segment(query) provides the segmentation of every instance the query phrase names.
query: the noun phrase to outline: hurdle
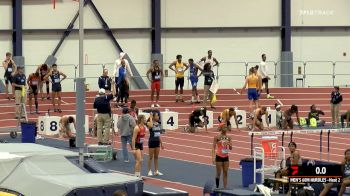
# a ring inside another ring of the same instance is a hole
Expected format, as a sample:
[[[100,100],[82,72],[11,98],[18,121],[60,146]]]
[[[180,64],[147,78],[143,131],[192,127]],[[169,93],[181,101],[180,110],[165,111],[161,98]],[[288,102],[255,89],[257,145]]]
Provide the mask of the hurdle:
[[[319,140],[320,142],[319,150],[320,154],[320,160],[324,159],[323,158],[322,154],[323,150],[323,132],[327,132],[327,159],[329,162],[330,144],[330,137],[331,133],[350,133],[350,128],[344,128],[340,129],[305,129],[301,130],[275,131],[270,131],[252,132],[248,132],[249,137],[250,135],[251,149],[251,156],[253,156],[254,148],[254,136],[262,136],[277,135],[281,135],[282,139],[282,147],[284,144],[284,138],[286,135],[290,135],[290,140],[292,143],[293,139],[293,134],[313,134],[318,133],[320,136]]]

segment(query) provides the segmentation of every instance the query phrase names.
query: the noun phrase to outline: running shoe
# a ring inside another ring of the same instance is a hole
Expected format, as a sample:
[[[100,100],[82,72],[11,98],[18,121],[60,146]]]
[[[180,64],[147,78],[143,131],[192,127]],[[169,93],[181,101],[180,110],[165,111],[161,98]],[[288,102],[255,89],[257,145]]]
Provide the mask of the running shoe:
[[[153,104],[152,103],[151,108],[154,108],[155,106],[155,104]]]
[[[153,176],[153,174],[151,170],[148,172],[148,176]]]
[[[160,107],[160,105],[159,104],[155,104],[155,107]]]
[[[267,99],[274,99],[274,96],[271,96],[269,93],[267,96]]]
[[[128,160],[124,160],[124,163],[129,163],[131,161]]]
[[[154,175],[157,176],[162,176],[164,174],[158,171],[156,171]]]

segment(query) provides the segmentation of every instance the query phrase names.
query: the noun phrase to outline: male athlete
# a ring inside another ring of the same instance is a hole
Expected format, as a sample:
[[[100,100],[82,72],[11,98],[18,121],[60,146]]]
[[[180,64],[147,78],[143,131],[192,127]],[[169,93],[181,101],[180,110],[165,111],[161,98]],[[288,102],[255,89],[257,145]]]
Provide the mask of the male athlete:
[[[29,100],[30,114],[32,114],[32,100],[34,94],[35,109],[37,115],[38,113],[39,115],[38,106],[38,89],[40,81],[40,77],[39,72],[35,72],[35,73],[30,74],[28,78],[27,83],[29,87]]]
[[[177,55],[176,58],[177,60],[173,62],[169,65],[169,69],[174,71],[176,76],[175,82],[175,86],[176,102],[184,102],[183,98],[182,97],[183,93],[184,79],[184,72],[188,69],[188,65],[187,64],[182,62],[182,55]],[[178,89],[180,86],[180,93],[179,95]],[[174,66],[175,68],[175,69],[173,68]]]
[[[158,60],[154,60],[153,63],[153,64],[146,74],[147,77],[151,83],[151,99],[152,103],[151,107],[159,107],[161,106],[157,103],[159,102],[160,90],[161,83],[160,82],[163,77],[163,73],[160,67],[159,62]],[[156,104],[154,104],[154,94],[156,90]],[[151,77],[149,77],[149,74],[151,74]]]
[[[39,65],[36,71],[37,72],[38,72],[40,77],[39,90],[41,94],[41,99],[44,100],[43,90],[43,86],[44,82],[46,85],[46,89],[47,97],[48,101],[50,99],[49,90],[49,83],[51,83],[47,80],[44,80],[44,77],[48,74],[50,69],[49,68],[47,64],[41,64],[43,65]]]
[[[202,73],[203,69],[197,64],[193,62],[195,61],[191,58],[188,60],[189,66],[190,76],[189,78],[191,82],[192,88],[192,97],[191,102],[194,103],[200,103],[199,95],[198,92],[197,88],[198,82],[198,71],[199,69]]]
[[[232,116],[234,117],[238,132],[239,131],[240,131],[238,122],[236,112],[234,108],[228,108],[230,109],[225,109],[218,117],[218,121],[221,123],[226,123],[226,125],[231,132],[231,125],[230,120]]]
[[[261,76],[262,80],[262,85],[264,85],[267,95],[267,99],[273,99],[274,97],[270,95],[269,90],[269,86],[268,84],[270,79],[271,79],[268,75],[268,64],[266,62],[266,54],[262,54],[262,61],[260,63],[259,75]]]
[[[269,124],[267,108],[264,106],[260,108],[255,109],[254,116],[252,126],[252,130],[250,131],[254,131],[255,128],[258,128],[261,132],[264,128],[263,125],[262,116],[265,115],[265,118],[268,131],[270,129]]]
[[[219,66],[219,61],[218,63],[217,59],[212,56],[212,50],[208,50],[208,56],[206,56],[202,58],[201,59],[199,62],[199,63],[203,62],[204,63],[203,65],[207,63],[211,63],[210,64],[212,68],[216,66]]]
[[[196,109],[190,114],[189,119],[189,126],[187,125],[184,130],[185,132],[189,132],[194,133],[197,126],[198,127],[205,127],[205,128],[207,132],[207,122],[208,116],[206,114],[206,108],[199,108],[201,109]],[[204,120],[204,123],[203,120],[202,122],[200,118],[201,116]]]
[[[62,112],[61,107],[61,92],[62,90],[61,83],[67,76],[63,73],[58,70],[56,64],[54,64],[53,63],[52,68],[48,74],[44,77],[44,80],[48,80],[49,76],[51,78],[52,88],[52,103],[54,108],[54,112],[58,112],[60,113]],[[55,99],[57,95],[58,101],[58,106],[56,109],[56,101]],[[61,80],[61,76],[63,77]]]
[[[12,54],[9,52],[7,52],[6,55],[6,59],[2,62],[5,71],[4,75],[5,85],[6,98],[10,100],[8,88],[9,84],[11,84],[12,90],[12,96],[14,99],[15,95],[15,88],[12,84],[13,80],[13,76],[16,72],[17,67],[15,63],[12,59]]]

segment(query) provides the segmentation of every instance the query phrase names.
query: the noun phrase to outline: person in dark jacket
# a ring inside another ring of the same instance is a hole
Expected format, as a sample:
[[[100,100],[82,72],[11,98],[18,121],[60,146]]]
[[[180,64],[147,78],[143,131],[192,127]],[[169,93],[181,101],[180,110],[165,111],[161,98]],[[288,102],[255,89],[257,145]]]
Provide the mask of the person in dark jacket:
[[[109,93],[111,90],[111,86],[112,80],[108,75],[108,70],[106,69],[103,70],[103,75],[99,77],[98,81],[99,89],[105,89],[106,93]]]
[[[122,115],[118,120],[117,126],[119,135],[120,135],[121,139],[122,147],[124,162],[129,162],[128,152],[127,145],[128,142],[131,147],[132,141],[132,135],[135,125],[136,127],[136,122],[134,118],[129,114],[129,110],[126,106],[122,111],[123,114]]]
[[[331,102],[330,100],[331,105],[332,121],[332,126],[333,128],[337,128],[339,124],[339,110],[340,104],[343,100],[341,93],[339,91],[339,87],[335,85],[334,90],[331,94]]]

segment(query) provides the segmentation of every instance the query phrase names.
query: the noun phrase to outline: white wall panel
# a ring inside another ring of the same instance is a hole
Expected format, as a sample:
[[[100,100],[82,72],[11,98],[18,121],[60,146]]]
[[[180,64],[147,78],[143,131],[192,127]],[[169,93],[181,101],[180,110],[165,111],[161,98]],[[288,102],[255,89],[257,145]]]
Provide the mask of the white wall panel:
[[[162,27],[224,27],[247,26],[280,26],[280,9],[281,5],[279,0],[200,0],[202,1],[195,0],[162,0]]]
[[[332,78],[333,70],[332,61],[350,61],[349,53],[350,51],[350,41],[349,32],[339,30],[329,31],[322,31],[312,30],[307,31],[305,30],[292,33],[292,48],[294,55],[294,60],[299,61],[301,60],[306,61],[323,61],[321,62],[308,62],[306,68],[306,74],[313,74],[306,77],[306,85],[315,86],[328,86],[332,85]],[[338,63],[334,72],[337,74],[350,74],[349,63]],[[348,80],[349,76],[337,76],[334,84],[343,85],[348,84]],[[294,64],[294,74],[297,74],[297,66],[303,66],[300,64],[298,65]],[[343,56],[344,51],[348,55]]]
[[[79,7],[79,3],[71,0],[61,0],[56,2],[56,9],[53,9],[53,6],[50,1],[44,0],[27,0],[23,2],[23,29],[59,29],[66,28],[74,16],[77,12]],[[150,5],[150,0],[127,0],[129,1],[121,0],[94,0],[95,5],[110,28],[129,28],[150,27],[150,20],[151,16]],[[91,10],[90,6],[86,6],[85,9],[84,24],[86,28],[102,28],[102,27],[94,12]],[[78,19],[75,24],[75,28],[78,28]]]
[[[292,6],[292,26],[350,26],[350,14],[349,9],[350,5],[350,1],[346,0],[291,0]]]
[[[0,29],[12,29],[12,1],[10,0],[1,0],[0,3],[0,16],[1,20],[0,25]]]

